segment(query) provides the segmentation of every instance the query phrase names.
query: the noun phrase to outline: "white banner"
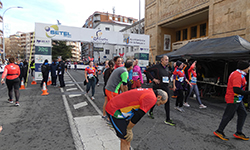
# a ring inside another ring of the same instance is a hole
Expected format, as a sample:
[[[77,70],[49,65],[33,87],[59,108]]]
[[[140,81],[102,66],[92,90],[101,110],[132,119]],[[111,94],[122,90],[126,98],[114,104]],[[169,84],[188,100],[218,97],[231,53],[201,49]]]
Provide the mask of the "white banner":
[[[43,79],[42,74],[42,72],[35,72],[35,80],[42,80]]]
[[[96,29],[81,28],[64,26],[60,25],[56,25],[39,23],[35,23],[35,35],[36,37],[40,37],[44,39],[62,40],[73,41],[91,42],[96,43],[103,43],[121,45],[136,46],[149,47],[149,35],[135,34],[131,34],[120,32],[104,31]]]
[[[50,42],[53,40],[46,38],[42,38],[36,37],[35,40],[36,38],[35,43],[35,45],[38,46],[42,46],[51,47],[52,43]]]
[[[50,55],[35,55],[35,63],[45,63],[43,62],[47,59],[49,64],[53,63],[52,62],[52,56]]]

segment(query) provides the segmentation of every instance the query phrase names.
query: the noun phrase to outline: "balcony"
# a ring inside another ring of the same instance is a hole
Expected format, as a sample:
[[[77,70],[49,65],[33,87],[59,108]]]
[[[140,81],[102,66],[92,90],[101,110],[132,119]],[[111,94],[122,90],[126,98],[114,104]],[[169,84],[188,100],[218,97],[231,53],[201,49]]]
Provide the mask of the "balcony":
[[[96,16],[93,17],[93,22],[99,22],[100,20],[100,15]]]

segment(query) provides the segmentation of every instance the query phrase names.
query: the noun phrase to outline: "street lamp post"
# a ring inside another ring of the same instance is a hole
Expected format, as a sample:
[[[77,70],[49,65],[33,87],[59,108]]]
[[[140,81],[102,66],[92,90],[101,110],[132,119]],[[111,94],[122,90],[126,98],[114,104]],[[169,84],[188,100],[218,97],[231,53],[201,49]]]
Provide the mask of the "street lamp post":
[[[141,18],[141,0],[139,0],[139,34],[141,34],[140,30],[141,28],[140,20]]]
[[[14,8],[24,8],[19,6],[13,6],[15,7],[10,7],[6,9],[3,13],[2,18],[2,24],[3,38],[3,60],[5,60],[5,54],[6,56],[5,52],[5,48],[4,35],[4,14],[5,14],[7,10]]]

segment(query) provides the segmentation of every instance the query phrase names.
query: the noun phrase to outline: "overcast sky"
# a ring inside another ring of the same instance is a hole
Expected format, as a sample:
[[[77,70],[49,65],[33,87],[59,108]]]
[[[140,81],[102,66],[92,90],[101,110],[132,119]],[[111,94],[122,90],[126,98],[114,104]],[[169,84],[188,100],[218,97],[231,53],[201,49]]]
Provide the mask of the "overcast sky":
[[[35,22],[45,23],[52,24],[56,24],[58,19],[62,25],[78,27],[82,27],[88,17],[96,11],[106,12],[113,13],[112,8],[115,7],[115,14],[134,18],[139,19],[139,0],[0,0],[3,4],[3,7],[0,11],[1,17],[4,11],[10,7],[19,6],[23,7],[23,9],[12,8],[7,11],[4,16],[5,34],[4,36],[7,37],[10,35],[14,34],[18,31],[25,32],[33,32],[35,27]],[[141,0],[141,19],[144,18],[145,6],[145,0]]]

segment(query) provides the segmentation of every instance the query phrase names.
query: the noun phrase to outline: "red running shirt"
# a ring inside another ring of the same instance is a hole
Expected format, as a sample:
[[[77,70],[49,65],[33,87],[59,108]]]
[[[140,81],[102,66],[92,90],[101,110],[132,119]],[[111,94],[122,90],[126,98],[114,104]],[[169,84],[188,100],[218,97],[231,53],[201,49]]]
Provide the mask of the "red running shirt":
[[[134,89],[120,94],[111,99],[107,104],[105,109],[110,115],[114,116],[118,111],[119,109],[120,116],[125,116],[133,109],[140,109],[144,111],[146,113],[154,106],[157,100],[157,99],[152,89],[148,89],[138,88],[139,89]],[[119,118],[119,116],[116,116],[116,118]]]
[[[232,72],[229,77],[227,87],[226,96],[225,94],[225,99],[227,103],[238,103],[242,101],[243,98],[244,97],[240,95],[235,93],[234,94],[233,87],[238,87],[242,89],[243,90],[245,90],[246,85],[246,83],[247,85],[246,80],[243,74],[242,75],[239,71],[235,70],[237,71]]]
[[[87,71],[87,74],[93,74],[94,75],[96,71],[95,67],[89,67],[89,66],[84,70]]]
[[[20,74],[20,70],[19,66],[13,63],[9,63],[11,64],[5,66],[4,71],[2,75],[2,79],[4,79],[6,76],[6,79],[11,80],[18,78]]]

